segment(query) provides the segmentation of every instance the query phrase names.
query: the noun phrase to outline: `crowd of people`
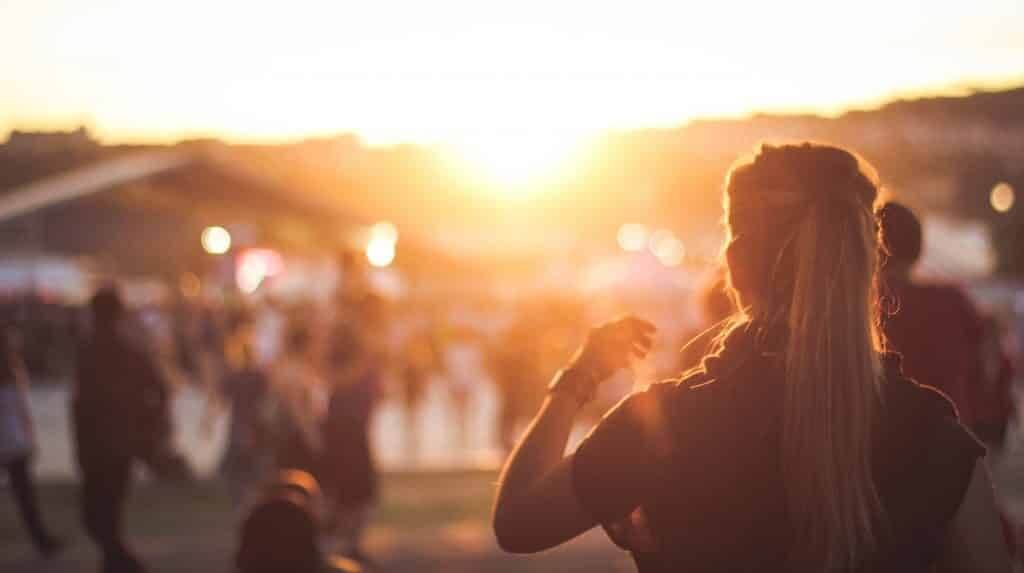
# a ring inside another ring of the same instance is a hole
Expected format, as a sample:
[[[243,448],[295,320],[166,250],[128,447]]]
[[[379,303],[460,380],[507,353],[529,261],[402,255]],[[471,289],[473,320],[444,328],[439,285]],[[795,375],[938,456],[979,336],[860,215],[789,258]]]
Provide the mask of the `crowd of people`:
[[[101,553],[103,572],[144,572],[143,561],[125,536],[122,515],[137,465],[162,480],[193,479],[187,459],[175,450],[170,402],[175,386],[189,380],[209,397],[202,424],[209,431],[224,412],[231,412],[220,470],[240,521],[238,572],[360,571],[374,566],[362,540],[378,497],[378,473],[370,431],[374,408],[386,391],[396,393],[407,415],[406,456],[414,459],[420,447],[416,419],[433,382],[445,380],[458,444],[465,448],[475,391],[486,376],[499,392],[496,433],[507,458],[493,516],[498,543],[511,552],[532,552],[556,546],[599,524],[615,543],[633,553],[639,570],[928,571],[938,562],[958,571],[1007,571],[1015,540],[1013,520],[997,513],[983,460],[986,450],[1000,448],[1014,413],[1011,365],[997,327],[955,287],[917,283],[911,273],[922,248],[920,223],[909,209],[895,202],[877,206],[878,182],[867,163],[839,147],[805,144],[764,148],[730,172],[725,191],[728,238],[722,266],[699,297],[702,324],[693,326],[668,370],[676,379],[630,395],[608,411],[625,392],[601,392],[608,378],[651,351],[657,327],[641,318],[625,318],[588,330],[587,311],[578,301],[536,299],[516,302],[494,326],[406,308],[396,321],[394,304],[374,292],[360,268],[346,258],[344,279],[329,304],[217,307],[184,303],[129,311],[115,286],[102,288],[92,297],[74,356],[72,414],[84,528]],[[37,505],[29,463],[36,445],[25,392],[28,372],[11,335],[0,336],[0,456],[31,539],[43,556],[55,555],[64,545],[46,526]],[[564,455],[569,436],[579,419],[604,415],[574,454]]]

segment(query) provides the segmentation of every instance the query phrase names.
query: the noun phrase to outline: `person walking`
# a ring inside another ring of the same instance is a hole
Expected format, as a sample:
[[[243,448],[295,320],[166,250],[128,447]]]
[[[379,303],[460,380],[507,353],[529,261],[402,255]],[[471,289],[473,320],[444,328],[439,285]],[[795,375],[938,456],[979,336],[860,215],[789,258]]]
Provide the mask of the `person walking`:
[[[38,553],[45,557],[52,557],[61,549],[62,543],[48,530],[41,516],[31,466],[32,460],[37,446],[33,421],[28,401],[28,382],[26,369],[8,331],[4,330],[0,332],[0,464],[7,472],[11,491],[23,522]]]
[[[137,348],[120,331],[125,312],[119,293],[114,288],[103,288],[95,294],[90,303],[93,333],[80,351],[72,403],[73,424],[78,465],[80,470],[82,515],[86,531],[102,553],[102,572],[107,573],[136,573],[145,571],[145,567],[123,538],[123,512],[136,461],[143,461],[153,465],[156,458],[166,452],[170,431],[170,418],[166,383],[159,369],[150,356]]]
[[[368,566],[373,565],[363,546],[363,535],[377,500],[379,479],[370,437],[370,427],[375,407],[381,393],[383,374],[387,366],[386,345],[387,323],[382,299],[367,293],[361,299],[338,304],[341,315],[337,317],[330,336],[327,365],[331,388],[326,417],[322,426],[324,449],[322,467],[322,483],[329,502],[327,530],[333,534],[339,552]]]
[[[983,440],[995,446],[1001,446],[1012,410],[1011,384],[1013,373],[998,341],[998,331],[994,321],[985,318],[961,289],[952,284],[929,283],[912,279],[912,273],[922,253],[922,227],[916,215],[908,207],[896,202],[888,202],[878,210],[883,250],[883,305],[882,324],[890,350],[902,354],[904,370],[909,377],[934,386],[948,396],[956,407],[962,422]]]

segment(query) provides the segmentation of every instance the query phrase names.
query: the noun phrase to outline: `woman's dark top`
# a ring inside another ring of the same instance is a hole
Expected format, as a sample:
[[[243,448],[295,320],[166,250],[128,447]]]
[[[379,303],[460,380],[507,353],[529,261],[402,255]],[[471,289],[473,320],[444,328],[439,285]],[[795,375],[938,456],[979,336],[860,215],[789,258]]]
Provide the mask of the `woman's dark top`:
[[[657,384],[624,400],[608,414],[580,446],[573,461],[573,485],[582,507],[607,528],[641,508],[656,539],[658,551],[634,556],[641,573],[668,571],[702,572],[786,571],[792,543],[780,457],[783,403],[781,354],[766,351],[749,325],[731,333],[720,356],[707,358],[704,371],[678,382]],[[954,407],[941,393],[903,377],[897,356],[886,354],[883,404],[873,451],[874,476],[890,531],[865,569],[874,572],[927,573],[940,552],[949,524],[964,495],[976,461],[985,451],[959,423]]]

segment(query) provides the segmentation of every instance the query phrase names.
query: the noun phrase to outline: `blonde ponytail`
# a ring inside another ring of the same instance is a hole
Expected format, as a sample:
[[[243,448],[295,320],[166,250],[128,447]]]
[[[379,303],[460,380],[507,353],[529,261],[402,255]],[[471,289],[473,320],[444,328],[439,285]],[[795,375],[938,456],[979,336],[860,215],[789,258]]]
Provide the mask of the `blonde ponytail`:
[[[876,234],[871,206],[877,193],[873,177],[855,156],[838,148],[804,143],[798,146],[763,147],[755,159],[732,170],[727,191],[730,236],[747,240],[727,254],[738,292],[755,314],[786,322],[785,388],[781,459],[794,538],[794,560],[829,571],[856,571],[878,542],[882,511],[872,473],[871,459],[873,428],[880,406],[880,342],[875,315]]]

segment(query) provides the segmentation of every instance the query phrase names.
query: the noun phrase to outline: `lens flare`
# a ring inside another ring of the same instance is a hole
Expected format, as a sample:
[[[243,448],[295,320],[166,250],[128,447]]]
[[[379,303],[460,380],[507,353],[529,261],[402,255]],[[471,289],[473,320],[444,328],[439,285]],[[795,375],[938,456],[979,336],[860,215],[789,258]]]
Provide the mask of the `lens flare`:
[[[990,194],[990,205],[997,213],[1005,213],[1011,210],[1015,203],[1015,191],[1011,185],[1005,182],[1000,182],[993,187]]]
[[[220,226],[210,226],[203,230],[201,237],[201,243],[206,253],[214,255],[219,255],[227,253],[230,249],[232,244],[232,238],[228,230]]]
[[[621,249],[628,252],[639,252],[644,250],[648,243],[650,233],[645,225],[637,223],[628,223],[621,226],[618,232],[617,237],[618,243]]]

